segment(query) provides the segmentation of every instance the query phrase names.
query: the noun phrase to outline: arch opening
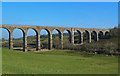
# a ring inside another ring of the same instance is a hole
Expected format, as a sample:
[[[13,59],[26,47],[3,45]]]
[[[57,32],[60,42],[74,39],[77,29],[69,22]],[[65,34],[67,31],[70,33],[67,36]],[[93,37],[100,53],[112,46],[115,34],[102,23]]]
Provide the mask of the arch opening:
[[[69,48],[71,43],[71,37],[72,39],[71,34],[72,33],[68,30],[64,30],[63,35],[63,45],[64,49],[65,49]]]
[[[10,31],[8,29],[4,28],[0,28],[0,42],[2,46],[0,46],[1,47],[10,48],[10,39],[9,41]]]
[[[41,50],[51,49],[50,48],[50,32],[46,29],[42,29],[40,32],[40,40]]]
[[[30,28],[27,32],[27,47],[28,51],[35,51],[37,48],[37,38],[38,34],[36,30],[31,28],[31,30]]]
[[[107,30],[105,33],[105,39],[109,39],[110,38],[110,34]]]
[[[97,32],[96,31],[92,31],[91,33],[91,37],[92,41],[97,41]]]
[[[104,38],[103,33],[102,31],[99,31],[98,36],[99,39],[103,39]]]
[[[52,47],[56,49],[60,49],[61,47],[60,43],[61,45],[60,40],[61,42],[61,32],[59,30],[55,29],[52,31],[52,37],[53,41],[52,39],[53,42],[53,46]]]
[[[80,44],[81,42],[81,32],[77,30],[74,32],[74,44]]]
[[[15,29],[14,29],[12,33],[13,33],[13,49],[22,51],[23,49],[23,35],[24,33],[21,29],[17,28]]]
[[[89,43],[89,38],[90,40],[89,36],[89,33],[86,29],[83,33],[83,42],[85,43]]]

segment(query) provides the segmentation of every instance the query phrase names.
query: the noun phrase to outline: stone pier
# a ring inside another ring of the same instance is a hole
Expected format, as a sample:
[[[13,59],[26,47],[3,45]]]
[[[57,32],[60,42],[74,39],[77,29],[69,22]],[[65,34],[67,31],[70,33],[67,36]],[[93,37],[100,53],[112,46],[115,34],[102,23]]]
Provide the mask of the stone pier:
[[[23,32],[23,50],[24,52],[28,51],[27,48],[27,31],[30,29],[34,29],[36,32],[36,50],[40,50],[41,49],[40,44],[40,32],[42,29],[46,29],[48,33],[49,37],[49,48],[47,49],[51,50],[52,48],[52,44],[53,46],[52,41],[52,31],[55,29],[59,31],[60,37],[59,35],[60,41],[60,45],[61,49],[65,48],[63,46],[63,31],[66,30],[69,32],[69,37],[70,43],[74,44],[74,33],[75,31],[79,31],[80,37],[79,39],[81,39],[78,41],[82,42],[79,44],[84,44],[83,38],[84,40],[83,32],[88,31],[88,33],[87,33],[89,37],[88,38],[88,42],[91,43],[91,33],[92,31],[96,32],[97,36],[96,34],[96,41],[100,40],[99,39],[99,35],[97,35],[101,32],[102,32],[104,36],[106,32],[109,32],[109,29],[95,29],[81,28],[73,28],[59,27],[55,27],[41,26],[26,26],[12,25],[1,25],[0,28],[4,28],[8,30],[9,34],[9,49],[13,49],[13,34],[12,34],[15,28],[16,29],[17,28],[22,30]]]

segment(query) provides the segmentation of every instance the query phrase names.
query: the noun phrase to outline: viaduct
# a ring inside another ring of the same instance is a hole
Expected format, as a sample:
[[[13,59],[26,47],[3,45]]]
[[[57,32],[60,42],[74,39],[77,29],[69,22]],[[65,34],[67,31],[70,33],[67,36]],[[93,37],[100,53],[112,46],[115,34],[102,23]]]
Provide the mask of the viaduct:
[[[83,38],[83,34],[85,31],[88,35],[88,42],[91,43],[91,33],[94,32],[95,34],[95,38],[96,36],[95,40],[98,41],[99,39],[99,33],[103,33],[101,34],[104,35],[109,32],[109,29],[95,29],[81,28],[73,28],[59,27],[55,27],[41,26],[26,26],[12,25],[1,25],[0,28],[4,28],[8,30],[9,34],[9,49],[13,49],[13,37],[12,32],[13,34],[14,29],[18,29],[22,30],[23,34],[23,50],[24,52],[28,51],[27,48],[27,32],[30,28],[31,29],[35,30],[37,38],[36,42],[37,46],[36,45],[36,50],[40,50],[41,49],[40,44],[40,32],[43,28],[44,29],[48,32],[49,38],[49,48],[47,49],[52,49],[52,32],[53,30],[57,30],[59,32],[59,36],[61,49],[63,49],[63,34],[64,30],[67,30],[69,33],[69,39],[72,44],[74,44],[74,32],[77,31],[79,33],[80,37],[80,41],[81,43],[79,44],[83,44],[84,43]]]

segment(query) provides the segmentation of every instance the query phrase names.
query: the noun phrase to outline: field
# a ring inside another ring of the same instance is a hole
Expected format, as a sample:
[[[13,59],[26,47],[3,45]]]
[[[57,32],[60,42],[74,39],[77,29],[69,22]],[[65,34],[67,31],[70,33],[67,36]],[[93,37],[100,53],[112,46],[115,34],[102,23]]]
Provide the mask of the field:
[[[3,74],[117,74],[118,72],[118,59],[117,57],[109,56],[97,55],[87,54],[83,52],[80,52],[72,50],[56,50],[50,51],[32,52],[24,52],[13,50],[11,50],[4,48],[2,50],[2,68]]]

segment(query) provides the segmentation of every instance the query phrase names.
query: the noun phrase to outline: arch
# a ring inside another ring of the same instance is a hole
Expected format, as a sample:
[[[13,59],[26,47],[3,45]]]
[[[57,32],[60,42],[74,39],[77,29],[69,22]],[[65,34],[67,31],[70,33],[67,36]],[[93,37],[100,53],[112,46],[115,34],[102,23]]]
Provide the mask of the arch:
[[[36,34],[38,34],[38,31],[34,28],[29,28],[27,31],[27,32],[31,29],[35,31]]]
[[[10,30],[6,28],[2,27],[0,28],[2,32],[1,33],[1,37],[3,34],[2,35],[3,29],[7,30],[7,31],[10,36]]]
[[[90,37],[89,38],[90,34],[89,36],[89,31],[85,30],[83,33],[83,42],[88,43],[89,43]]]
[[[97,41],[97,32],[96,31],[92,31],[91,34],[91,39],[95,41]]]
[[[41,29],[40,34],[40,39],[41,45],[41,49],[50,49],[50,31],[47,29]]]
[[[38,33],[36,29],[32,28],[31,28],[27,30],[27,47],[28,51],[33,51],[37,50],[37,41]]]
[[[12,33],[14,34],[12,34],[13,36],[13,49],[18,50],[23,50],[23,48],[20,48],[24,46],[23,41],[24,32],[23,29],[19,28],[15,28]],[[21,35],[21,33],[22,33],[22,34]],[[17,35],[16,36],[16,34],[17,34]],[[14,49],[14,47],[15,47],[15,48]]]
[[[10,34],[10,30],[8,28],[2,27],[0,28],[2,29],[6,29]]]
[[[18,29],[22,31],[23,34],[25,34],[24,30],[21,28],[15,28],[12,32],[13,34],[14,30]]]
[[[110,38],[110,34],[107,30],[105,33],[105,38],[108,39]]]
[[[2,46],[0,47],[6,47],[10,48],[10,31],[6,28],[2,28],[1,26],[0,30],[0,34],[1,36],[0,41],[2,41]],[[6,34],[3,33],[7,32],[6,33]]]
[[[51,47],[58,49],[60,49],[61,45],[60,46],[61,42],[60,43],[61,39],[61,33],[58,29],[54,29],[52,32],[52,37],[53,41],[52,39],[53,43],[53,46]]]
[[[42,30],[46,30],[49,35],[50,33],[50,31],[48,29],[44,28],[42,29],[41,29],[40,33]]]
[[[72,36],[70,31],[68,30],[64,30],[63,33],[63,45],[64,49],[69,49],[70,45],[70,43],[72,43],[71,39],[72,39],[71,35]]]
[[[61,31],[59,29],[55,29],[53,30],[51,31],[53,32],[55,30],[60,34],[61,34]]]
[[[101,31],[98,32],[98,37],[99,39],[103,39],[103,32]]]
[[[105,33],[105,36],[109,34],[109,32],[107,30]]]
[[[74,44],[80,44],[81,42],[81,32],[79,30],[75,30],[74,33]]]
[[[71,40],[72,36],[71,38],[72,35],[70,31],[69,30],[64,30],[63,33],[63,37],[65,34],[68,35],[66,34],[68,31],[69,37],[69,41],[71,44]],[[64,32],[66,31],[66,33]]]

